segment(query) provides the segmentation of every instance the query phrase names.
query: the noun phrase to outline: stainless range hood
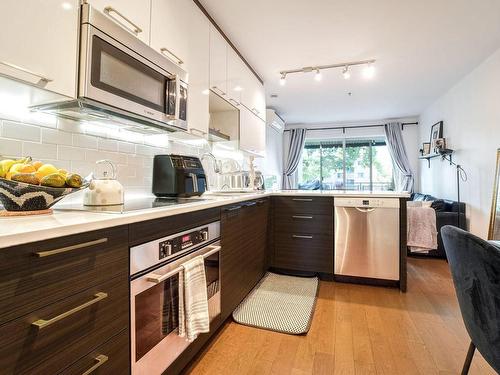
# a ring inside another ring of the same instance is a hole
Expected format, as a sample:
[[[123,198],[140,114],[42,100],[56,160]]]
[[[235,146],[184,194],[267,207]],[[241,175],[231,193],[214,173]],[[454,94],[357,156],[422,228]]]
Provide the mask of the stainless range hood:
[[[94,122],[105,121],[107,124],[119,126],[122,130],[129,130],[144,134],[171,133],[185,130],[183,128],[175,125],[175,120],[171,120],[170,124],[153,120],[150,118],[146,118],[136,114],[87,99],[80,99],[70,101],[49,103],[30,107],[30,110],[54,115],[58,117],[78,121]]]

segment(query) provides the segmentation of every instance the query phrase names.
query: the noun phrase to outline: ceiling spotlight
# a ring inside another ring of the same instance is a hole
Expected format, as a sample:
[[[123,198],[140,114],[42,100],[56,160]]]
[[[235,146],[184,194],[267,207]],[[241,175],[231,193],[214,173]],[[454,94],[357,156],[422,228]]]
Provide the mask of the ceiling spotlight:
[[[364,78],[370,79],[374,77],[375,73],[375,69],[374,65],[370,63],[371,64],[366,65],[363,70],[363,74]]]
[[[284,86],[286,83],[286,73],[281,73],[280,84],[282,86]]]
[[[240,86],[238,85],[236,86],[235,86],[233,90],[238,92],[243,90],[244,89]]]
[[[314,79],[317,81],[321,81],[322,77],[321,73],[319,69],[316,69],[316,74],[315,72]]]
[[[344,79],[348,80],[349,78],[350,80],[351,75],[349,66],[346,65],[343,69],[342,74]]]

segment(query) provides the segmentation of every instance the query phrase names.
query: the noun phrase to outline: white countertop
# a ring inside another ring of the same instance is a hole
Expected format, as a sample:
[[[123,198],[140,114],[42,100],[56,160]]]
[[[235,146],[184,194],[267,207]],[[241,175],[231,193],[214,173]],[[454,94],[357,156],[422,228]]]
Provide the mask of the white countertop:
[[[344,191],[309,191],[290,190],[286,191],[272,191],[226,195],[224,196],[206,193],[202,197],[206,200],[174,206],[147,209],[120,214],[114,213],[99,213],[84,211],[65,211],[57,210],[57,206],[64,203],[55,204],[53,213],[46,215],[19,217],[0,217],[0,248],[2,248],[84,232],[149,220],[201,210],[268,196],[337,196],[357,198],[404,198],[409,197],[409,193],[387,192],[369,192],[365,193]]]

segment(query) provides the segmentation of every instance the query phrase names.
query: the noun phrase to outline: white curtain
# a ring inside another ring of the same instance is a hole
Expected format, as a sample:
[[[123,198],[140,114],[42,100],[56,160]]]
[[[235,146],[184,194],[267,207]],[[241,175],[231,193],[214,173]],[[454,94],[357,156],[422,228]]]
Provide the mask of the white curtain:
[[[297,171],[303,150],[306,138],[306,128],[294,128],[287,132],[285,142],[283,182],[283,189],[297,189],[298,184]]]
[[[384,125],[385,134],[388,148],[390,154],[394,165],[394,177],[396,190],[403,191],[413,192],[414,186],[414,177],[408,157],[402,134],[401,123],[397,122]]]

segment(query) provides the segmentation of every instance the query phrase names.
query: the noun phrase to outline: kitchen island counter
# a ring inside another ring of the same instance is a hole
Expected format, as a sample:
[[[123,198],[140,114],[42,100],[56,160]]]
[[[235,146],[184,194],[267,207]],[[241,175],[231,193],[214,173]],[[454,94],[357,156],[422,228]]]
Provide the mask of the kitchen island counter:
[[[215,194],[207,193],[202,196],[203,200],[197,199],[191,203],[160,208],[153,208],[124,213],[100,213],[84,211],[76,211],[57,210],[64,205],[64,201],[56,205],[52,214],[36,216],[18,217],[0,217],[0,249],[27,243],[95,230],[149,220],[223,206],[268,196],[328,196],[379,198],[408,198],[409,194],[405,192],[360,192],[338,191],[313,191],[285,190],[283,191],[271,191],[235,194]],[[141,199],[139,196],[132,199]]]

